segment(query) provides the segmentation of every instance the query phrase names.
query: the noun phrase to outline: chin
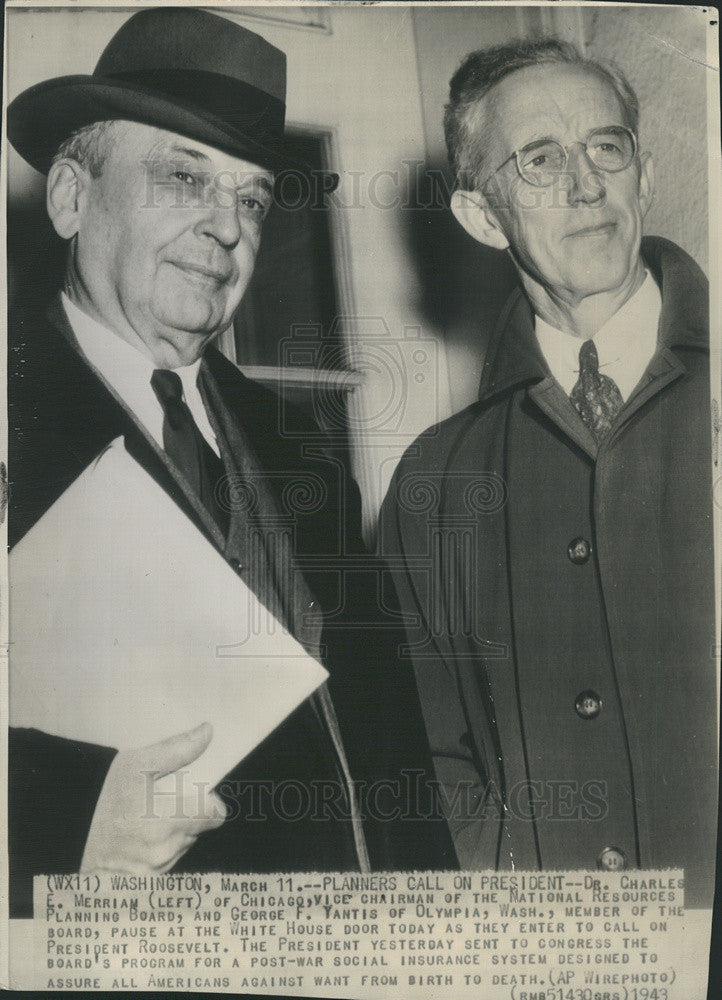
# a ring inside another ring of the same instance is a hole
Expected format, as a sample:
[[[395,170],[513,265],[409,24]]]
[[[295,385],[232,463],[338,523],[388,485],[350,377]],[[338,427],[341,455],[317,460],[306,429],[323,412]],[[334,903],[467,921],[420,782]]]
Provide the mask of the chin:
[[[150,339],[145,341],[151,345],[154,358],[160,367],[172,367],[190,365],[201,355],[215,333],[205,329],[197,330],[188,327],[187,318],[172,314],[161,317],[156,316],[152,324]]]
[[[570,272],[570,286],[578,295],[587,296],[612,291],[622,286],[629,274],[628,261],[601,259],[591,256],[581,263]]]
[[[172,341],[176,341],[175,333],[179,344],[186,342],[191,343],[199,339],[206,339],[213,336],[225,327],[224,316],[220,311],[208,308],[200,309],[196,307],[192,309],[169,309],[155,312],[154,317],[158,328],[170,333]]]
[[[188,281],[174,284],[167,283],[162,289],[157,289],[151,304],[151,310],[159,322],[171,329],[184,330],[201,334],[207,334],[212,330],[222,328],[228,297],[225,289],[214,289],[190,287]]]

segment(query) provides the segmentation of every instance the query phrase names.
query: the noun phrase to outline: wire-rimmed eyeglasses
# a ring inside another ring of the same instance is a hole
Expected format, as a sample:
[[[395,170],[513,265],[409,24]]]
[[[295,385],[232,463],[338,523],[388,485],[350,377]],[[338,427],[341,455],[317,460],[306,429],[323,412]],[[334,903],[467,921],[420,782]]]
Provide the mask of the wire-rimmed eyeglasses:
[[[522,179],[535,187],[546,187],[554,184],[566,169],[570,147],[577,144],[584,147],[586,154],[595,167],[604,172],[613,173],[621,171],[630,165],[637,152],[637,141],[633,132],[624,126],[613,125],[592,129],[585,139],[565,146],[559,141],[552,138],[539,139],[515,151],[490,174],[479,188],[482,192],[492,177],[511,160],[515,159],[518,172]]]

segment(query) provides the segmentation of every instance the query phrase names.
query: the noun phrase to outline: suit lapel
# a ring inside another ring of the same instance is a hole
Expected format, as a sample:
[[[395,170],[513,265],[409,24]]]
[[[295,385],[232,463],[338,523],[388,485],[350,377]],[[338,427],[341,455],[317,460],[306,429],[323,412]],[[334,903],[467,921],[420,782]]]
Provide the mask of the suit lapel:
[[[295,558],[295,535],[292,515],[281,507],[270,485],[268,471],[263,468],[243,429],[242,413],[248,405],[248,399],[239,399],[245,382],[242,376],[229,380],[214,352],[209,352],[202,361],[199,385],[227,472],[226,482],[222,493],[230,508],[230,527],[225,546],[225,557],[240,565],[245,579],[265,606],[313,655],[319,656],[321,627],[308,619],[308,611],[315,604]]]

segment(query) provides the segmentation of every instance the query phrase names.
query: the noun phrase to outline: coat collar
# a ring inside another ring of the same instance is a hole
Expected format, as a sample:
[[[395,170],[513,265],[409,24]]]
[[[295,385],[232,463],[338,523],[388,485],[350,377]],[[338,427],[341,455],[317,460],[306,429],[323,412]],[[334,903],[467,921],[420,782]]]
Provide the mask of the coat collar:
[[[678,348],[708,349],[709,312],[707,280],[698,265],[680,248],[670,241],[657,237],[645,237],[642,242],[642,255],[662,293],[662,309],[660,317],[658,346],[660,351]],[[479,394],[480,400],[486,401],[514,387],[539,382],[551,375],[534,335],[534,317],[529,301],[519,287],[512,294],[502,311],[491,338],[482,372]]]

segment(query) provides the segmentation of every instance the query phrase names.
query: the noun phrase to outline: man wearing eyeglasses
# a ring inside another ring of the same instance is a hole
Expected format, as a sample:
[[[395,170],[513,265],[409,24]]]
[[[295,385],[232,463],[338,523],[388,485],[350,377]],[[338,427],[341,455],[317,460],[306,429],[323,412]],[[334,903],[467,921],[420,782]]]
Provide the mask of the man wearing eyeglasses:
[[[477,403],[423,435],[402,461],[383,510],[383,539],[407,617],[426,724],[459,861],[462,869],[685,869],[685,905],[712,905],[716,819],[716,696],[707,281],[695,263],[669,240],[641,237],[653,190],[652,158],[638,146],[638,102],[621,73],[584,58],[570,45],[546,39],[471,53],[454,76],[445,118],[446,139],[458,182],[450,204],[455,217],[476,241],[511,255],[521,284],[503,309],[488,346]],[[422,506],[408,500],[422,482],[436,484],[436,499]],[[681,900],[678,882],[664,886]]]

